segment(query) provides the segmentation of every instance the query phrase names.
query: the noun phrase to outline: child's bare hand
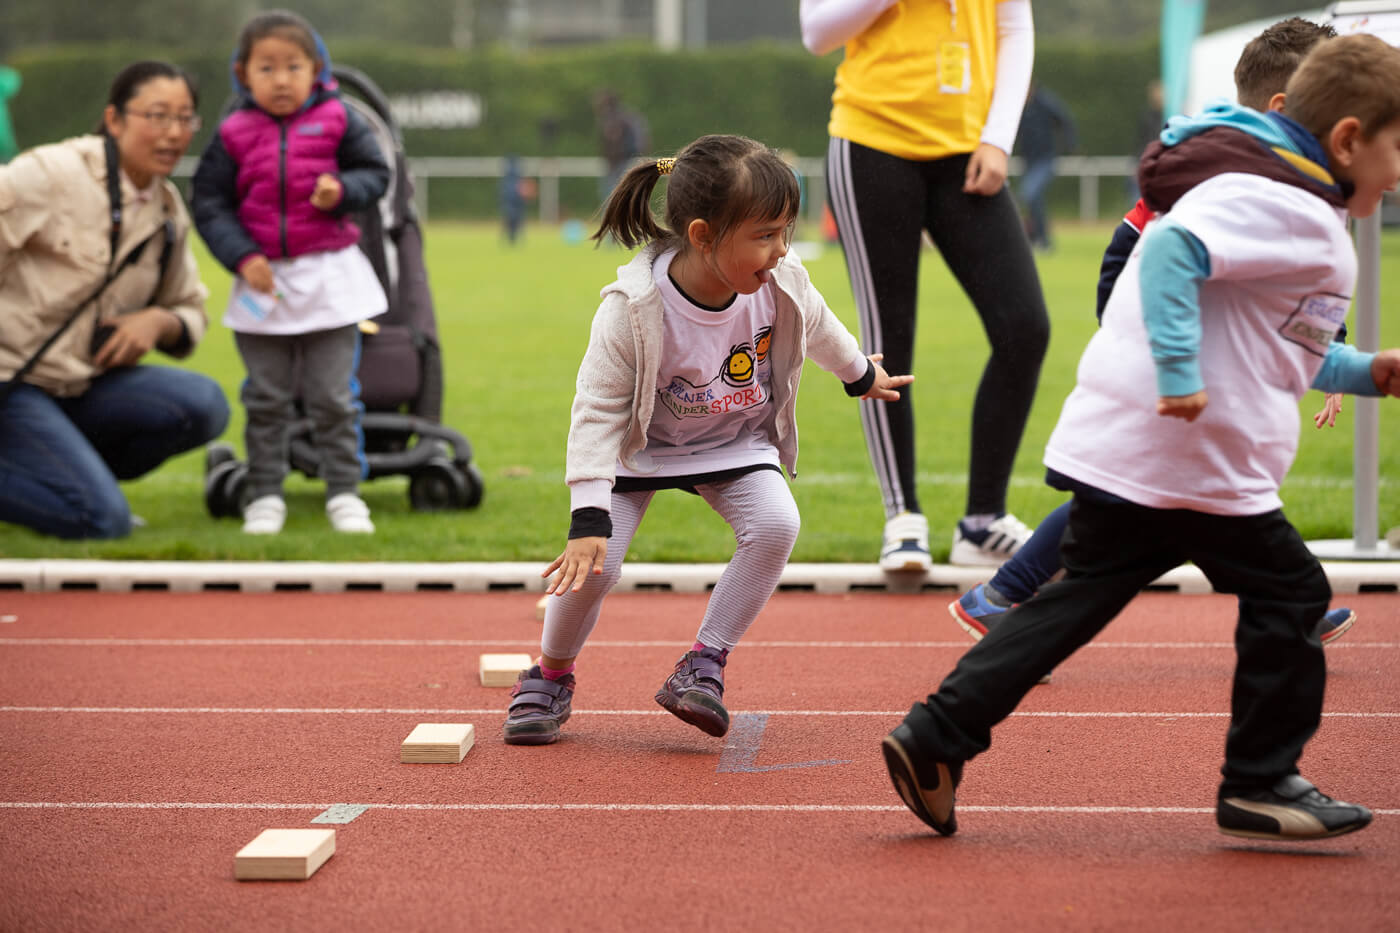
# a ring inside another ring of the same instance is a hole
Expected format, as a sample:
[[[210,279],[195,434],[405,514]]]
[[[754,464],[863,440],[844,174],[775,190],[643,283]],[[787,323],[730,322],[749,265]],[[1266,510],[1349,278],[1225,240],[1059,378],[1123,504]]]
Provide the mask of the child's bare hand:
[[[239,270],[239,275],[255,290],[268,294],[274,294],[276,289],[275,282],[269,261],[265,256],[257,255],[245,263]]]
[[[330,174],[321,174],[317,179],[315,188],[310,200],[313,205],[319,209],[328,211],[335,207],[340,201],[342,193],[342,185],[336,177]]]
[[[607,551],[607,538],[600,536],[588,536],[569,540],[563,553],[552,562],[540,576],[547,577],[558,572],[546,587],[546,594],[561,594],[567,590],[577,591],[581,589],[590,573],[597,575],[602,573]]]
[[[914,382],[914,375],[891,376],[885,371],[880,362],[883,358],[883,354],[872,354],[867,357],[874,364],[875,378],[869,391],[860,397],[864,399],[877,399],[887,401],[899,401],[900,393],[894,390]]]
[[[1320,429],[1324,426],[1330,427],[1335,426],[1337,416],[1342,410],[1342,403],[1343,395],[1339,393],[1326,393],[1324,407],[1313,418],[1316,427]]]
[[[1371,376],[1377,388],[1381,393],[1392,396],[1400,396],[1400,349],[1391,349],[1378,352],[1373,359],[1371,365]]]
[[[1208,402],[1208,397],[1205,389],[1189,395],[1171,397],[1167,396],[1159,397],[1157,404],[1157,413],[1162,416],[1181,418],[1189,422],[1194,421],[1206,407]]]

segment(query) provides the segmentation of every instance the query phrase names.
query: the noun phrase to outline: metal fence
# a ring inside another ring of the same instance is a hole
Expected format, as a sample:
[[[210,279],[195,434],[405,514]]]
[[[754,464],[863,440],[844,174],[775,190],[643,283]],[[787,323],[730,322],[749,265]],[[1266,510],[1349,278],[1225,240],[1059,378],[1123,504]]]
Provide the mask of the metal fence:
[[[524,156],[518,161],[521,177],[537,179],[538,185],[538,221],[556,224],[563,216],[560,203],[560,180],[567,178],[602,178],[605,173],[605,161],[596,157],[560,157]],[[434,179],[498,179],[503,175],[504,157],[409,157],[407,161],[415,183],[415,199],[420,217],[426,220],[430,215],[432,183]],[[1127,179],[1135,173],[1137,160],[1128,156],[1064,156],[1057,160],[1057,172],[1060,177],[1077,179],[1079,218],[1086,221],[1099,220],[1101,180],[1105,178]],[[806,220],[815,223],[820,221],[825,203],[825,158],[799,158],[794,161],[794,170],[805,179],[807,193]],[[186,156],[175,171],[175,177],[188,177],[194,173],[195,159]],[[1012,158],[1009,168],[1013,177],[1021,172],[1020,158]]]

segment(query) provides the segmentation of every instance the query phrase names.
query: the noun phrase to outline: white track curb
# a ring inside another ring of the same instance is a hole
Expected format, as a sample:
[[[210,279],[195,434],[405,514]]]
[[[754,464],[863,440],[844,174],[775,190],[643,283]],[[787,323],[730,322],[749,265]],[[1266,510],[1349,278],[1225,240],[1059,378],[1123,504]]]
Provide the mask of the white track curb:
[[[224,591],[251,592],[294,591],[326,592],[369,591],[402,592],[437,591],[466,592],[518,591],[544,592],[543,563],[387,563],[118,561],[88,560],[0,560],[0,597],[4,591],[50,592],[84,590],[107,592],[156,591],[181,592]],[[926,575],[886,574],[873,564],[789,564],[781,579],[779,590],[840,594],[859,592],[915,593],[925,591],[964,591],[991,577],[994,569],[935,565]],[[713,587],[726,564],[626,563],[616,591],[706,592]],[[1335,594],[1400,591],[1400,561],[1324,561],[1323,565]],[[1183,565],[1158,578],[1149,588],[1189,594],[1211,593],[1213,588],[1196,567]]]

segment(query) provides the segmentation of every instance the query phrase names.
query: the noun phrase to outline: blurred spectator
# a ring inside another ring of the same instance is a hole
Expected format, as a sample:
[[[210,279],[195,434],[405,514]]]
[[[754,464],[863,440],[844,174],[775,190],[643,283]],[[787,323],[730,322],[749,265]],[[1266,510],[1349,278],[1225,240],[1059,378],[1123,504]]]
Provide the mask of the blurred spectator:
[[[514,244],[518,239],[522,230],[526,214],[527,203],[537,195],[537,186],[534,180],[523,176],[519,156],[512,154],[505,157],[499,192],[503,229],[508,244]]]
[[[0,64],[0,164],[6,163],[20,151],[9,114],[7,100],[18,93],[21,85],[20,73],[13,69]]]
[[[1055,159],[1061,152],[1072,151],[1077,145],[1077,133],[1074,119],[1061,99],[1038,82],[1033,81],[1022,113],[1017,139],[1025,165],[1020,184],[1020,195],[1027,212],[1026,229],[1032,247],[1047,251],[1052,247],[1046,203],[1047,191],[1056,174]]]
[[[229,415],[228,403],[216,381],[189,369],[149,364],[145,358],[155,349],[177,359],[189,356],[206,332],[205,289],[190,241],[190,219],[179,191],[168,176],[200,127],[193,79],[169,62],[143,61],[127,66],[116,76],[94,133],[28,149],[0,168],[0,504],[0,521],[62,538],[123,538],[135,523],[119,483],[145,475],[175,455],[201,447],[224,431]]]
[[[1146,90],[1146,102],[1138,118],[1133,146],[1131,154],[1135,159],[1141,156],[1147,145],[1156,140],[1164,125],[1164,89],[1160,79],[1152,79],[1148,84]],[[1140,197],[1135,172],[1129,175],[1126,181],[1127,199],[1130,204],[1135,204]]]
[[[616,93],[610,90],[603,90],[596,95],[594,104],[599,130],[601,152],[606,164],[606,174],[600,182],[600,197],[605,200],[616,185],[627,165],[650,148],[649,128],[643,116],[624,107]]]

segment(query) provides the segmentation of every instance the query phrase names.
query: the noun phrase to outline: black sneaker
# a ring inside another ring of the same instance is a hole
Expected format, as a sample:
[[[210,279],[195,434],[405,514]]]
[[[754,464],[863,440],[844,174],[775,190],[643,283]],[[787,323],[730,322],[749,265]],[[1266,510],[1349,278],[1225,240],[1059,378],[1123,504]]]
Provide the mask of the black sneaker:
[[[730,717],[722,701],[724,687],[723,672],[727,659],[727,653],[707,647],[699,651],[687,651],[676,664],[674,671],[655,695],[656,701],[675,716],[714,737],[722,737],[728,732]]]
[[[1332,799],[1319,792],[1313,784],[1296,773],[1280,780],[1270,788],[1219,799],[1217,809],[1217,823],[1222,833],[1241,837],[1289,841],[1328,838],[1362,829],[1371,823],[1372,813],[1366,807]]]
[[[504,743],[514,745],[540,745],[553,743],[559,738],[560,726],[570,718],[572,698],[576,683],[574,675],[570,673],[556,680],[544,678],[541,667],[537,664],[520,673],[510,693],[511,701],[503,728]]]
[[[955,789],[962,776],[962,762],[927,761],[920,756],[914,734],[907,724],[902,723],[882,740],[882,750],[893,785],[907,807],[924,822],[943,835],[953,835],[957,829],[955,811]]]

